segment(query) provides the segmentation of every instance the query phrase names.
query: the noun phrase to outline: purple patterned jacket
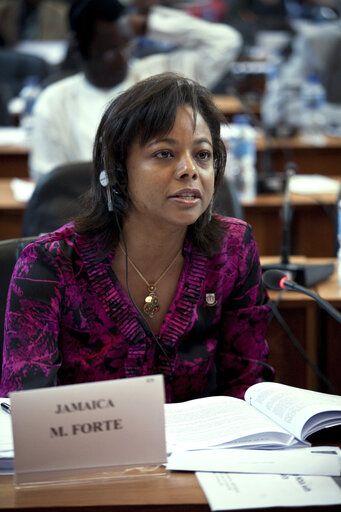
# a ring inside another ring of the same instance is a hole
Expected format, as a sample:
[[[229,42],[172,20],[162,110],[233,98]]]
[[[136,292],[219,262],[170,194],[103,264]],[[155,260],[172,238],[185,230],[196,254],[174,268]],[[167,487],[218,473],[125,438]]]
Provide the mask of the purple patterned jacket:
[[[167,401],[183,401],[211,394],[225,394],[243,398],[245,390],[251,385],[265,379],[268,348],[265,337],[269,308],[263,296],[258,250],[249,225],[241,220],[222,218],[226,228],[226,234],[221,252],[212,258],[202,254],[186,239],[183,247],[184,265],[173,301],[161,327],[158,340],[164,351],[144,329],[137,312],[117,279],[111,267],[115,251],[106,256],[101,255],[101,246],[74,232],[72,224],[67,225],[27,246],[22,253],[12,276],[6,312],[2,378],[0,396],[6,396],[9,391],[162,373],[165,377]],[[209,292],[215,295],[216,305],[209,306],[206,296]]]

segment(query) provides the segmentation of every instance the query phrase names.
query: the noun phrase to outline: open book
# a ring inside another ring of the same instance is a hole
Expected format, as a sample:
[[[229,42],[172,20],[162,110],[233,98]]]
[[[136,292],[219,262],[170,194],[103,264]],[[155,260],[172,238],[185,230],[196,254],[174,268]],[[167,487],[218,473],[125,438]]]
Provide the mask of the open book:
[[[307,437],[313,433],[330,426],[341,425],[341,396],[327,394],[293,387],[273,382],[263,382],[251,386],[245,394],[244,400],[225,396],[216,396],[193,400],[186,402],[165,405],[166,439],[168,453],[187,450],[198,450],[210,448],[257,448],[261,449],[282,448],[297,446],[310,446]]]

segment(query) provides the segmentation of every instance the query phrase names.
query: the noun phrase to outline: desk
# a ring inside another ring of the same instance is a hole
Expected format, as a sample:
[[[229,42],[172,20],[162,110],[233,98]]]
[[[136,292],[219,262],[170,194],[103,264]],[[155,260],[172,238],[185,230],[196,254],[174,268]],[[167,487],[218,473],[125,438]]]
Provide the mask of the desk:
[[[293,214],[291,234],[291,253],[311,257],[334,257],[336,240],[335,223],[337,195],[333,194],[323,194],[312,196],[308,196],[296,194],[291,194],[291,203],[293,207]],[[259,194],[253,202],[243,203],[244,217],[252,226],[261,256],[280,254],[283,228],[282,209],[284,196],[280,194]]]
[[[12,238],[20,237],[22,232],[22,224],[23,216],[26,205],[26,203],[19,202],[15,200],[10,184],[11,178],[0,178],[0,240]]]
[[[341,175],[341,137],[326,137],[326,144],[323,146],[313,146],[306,143],[298,134],[297,136],[284,138],[268,138],[260,137],[257,141],[257,166],[258,172],[266,170],[266,163],[265,159],[271,156],[272,165],[272,169],[277,172],[283,172],[286,162],[293,161],[298,165],[299,173],[306,174]]]
[[[341,137],[326,136],[326,144],[323,146],[315,146],[306,143],[300,135],[295,136],[279,138],[259,136],[256,143],[257,147],[257,168],[258,172],[269,170],[268,166],[269,160],[272,165],[272,170],[276,172],[283,172],[286,162],[293,161],[298,165],[299,173],[310,174],[341,175]],[[214,95],[214,102],[224,114],[228,123],[232,122],[232,117],[237,114],[246,113],[245,108],[239,99],[233,96],[225,95]],[[259,104],[252,104],[247,107],[249,112],[257,116],[260,116],[260,108]]]
[[[307,196],[292,194],[292,202],[294,209],[292,235],[292,254],[303,254],[309,257],[333,257],[335,253],[335,236],[333,219],[335,214],[336,195],[330,194],[324,194],[315,199]],[[264,256],[276,254],[280,254],[282,234],[282,225],[281,212],[283,201],[283,194],[262,194],[250,203],[243,203],[245,220],[252,225],[260,254]],[[15,200],[10,185],[10,178],[0,178],[0,240],[20,236],[24,211],[26,204]],[[318,233],[318,243],[316,238]]]
[[[37,512],[157,512],[210,512],[206,498],[199,485],[193,473],[173,472],[167,477],[115,482],[101,482],[92,484],[63,486],[14,490],[12,476],[0,476],[0,509],[8,511],[22,511],[33,510]],[[259,512],[302,512],[302,507],[275,507],[263,509],[248,509],[248,511],[255,510]],[[340,505],[333,506],[305,507],[304,511],[320,512],[340,510]]]
[[[322,335],[319,358],[321,362],[321,368],[341,395],[341,374],[340,370],[341,352],[341,325],[334,319],[330,317],[326,311],[320,311],[321,331]],[[341,288],[338,284],[338,278],[336,271],[329,280],[318,285],[317,291],[322,297],[333,305],[337,309],[341,310]]]
[[[337,393],[341,395],[341,375],[340,371],[341,349],[341,326],[322,309],[312,298],[296,292],[286,291],[281,293],[281,298],[279,306],[279,310],[294,335],[303,347],[312,361],[319,367],[336,389]],[[270,324],[267,335],[270,353],[269,362],[276,370],[276,381],[295,386],[327,392],[327,389],[296,349],[276,319],[273,319]],[[336,308],[341,308],[341,290],[338,286],[336,260],[298,257],[293,257],[292,263],[325,263],[334,262],[336,267],[334,274],[327,280],[315,286],[313,290],[324,299],[331,303]],[[264,264],[276,261],[276,257],[262,257],[260,261]],[[270,297],[274,301],[278,296],[278,292],[269,291]]]
[[[0,177],[15,177],[28,178],[28,149],[25,147],[6,145],[0,145]]]
[[[265,171],[267,168],[268,157],[271,155],[272,169],[278,172],[282,172],[287,161],[294,161],[298,166],[301,173],[310,174],[315,173],[331,175],[341,175],[341,137],[327,137],[326,145],[321,147],[308,145],[300,136],[289,137],[280,139],[271,137],[267,138],[261,136],[257,138],[257,166],[258,172]],[[28,149],[25,147],[6,145],[0,145],[0,177],[28,177]],[[232,116],[239,113],[243,113],[245,110],[239,99],[233,96],[225,95],[215,95],[214,100],[216,104],[226,116],[227,122],[231,122]],[[259,114],[259,105],[254,105],[249,108],[253,114]]]
[[[213,96],[214,102],[218,108],[222,111],[226,118],[227,122],[231,122],[234,115],[244,113],[248,113],[245,111],[245,107],[239,99],[235,96],[222,94]],[[255,103],[251,105],[248,104],[247,107],[248,112],[252,111],[251,112],[256,115],[260,114],[260,103]]]

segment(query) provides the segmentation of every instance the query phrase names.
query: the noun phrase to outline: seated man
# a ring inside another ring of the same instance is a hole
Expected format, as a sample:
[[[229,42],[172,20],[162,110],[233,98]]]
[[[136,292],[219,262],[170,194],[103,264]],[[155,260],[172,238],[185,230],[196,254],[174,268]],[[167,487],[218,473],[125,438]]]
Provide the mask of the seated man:
[[[41,94],[35,106],[35,118],[32,140],[30,163],[31,176],[36,178],[62,164],[78,161],[91,160],[93,141],[100,118],[107,104],[121,92],[133,84],[151,75],[166,71],[174,71],[195,79],[208,88],[212,88],[220,80],[236,57],[241,46],[241,37],[235,29],[224,24],[211,23],[188,15],[182,11],[158,5],[151,8],[147,17],[140,14],[125,16],[123,6],[116,0],[75,0],[70,10],[70,23],[83,59],[83,71],[49,86]],[[128,62],[133,37],[144,33],[154,39],[167,40],[176,45],[176,49],[171,52],[158,54]]]

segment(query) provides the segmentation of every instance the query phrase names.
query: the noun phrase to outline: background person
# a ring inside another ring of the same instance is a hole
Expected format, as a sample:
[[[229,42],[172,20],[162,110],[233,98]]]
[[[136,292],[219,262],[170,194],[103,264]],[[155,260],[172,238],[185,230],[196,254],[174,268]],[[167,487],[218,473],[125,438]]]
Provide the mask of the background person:
[[[213,87],[225,73],[237,55],[241,44],[241,38],[236,30],[224,24],[211,23],[192,17],[181,11],[161,6],[154,6],[149,11],[148,17],[138,14],[127,16],[121,4],[116,0],[77,0],[71,5],[70,16],[70,26],[75,35],[82,58],[84,71],[55,83],[43,91],[36,104],[34,127],[32,138],[30,166],[31,177],[36,178],[59,165],[71,162],[91,160],[91,154],[94,138],[99,121],[108,103],[122,91],[144,78],[165,71],[175,71],[195,79],[209,88]],[[166,40],[176,45],[177,49],[171,52],[154,55],[128,62],[129,56],[129,45],[134,37],[145,33],[154,40]]]
[[[22,41],[29,40],[59,40],[66,39],[69,34],[68,19],[69,3],[64,0],[0,0],[0,45],[9,46],[13,46]]]
[[[85,214],[72,223],[42,237],[24,249],[13,273],[6,312],[1,397],[14,390],[163,373],[165,380],[167,401],[182,401],[212,394],[226,394],[242,398],[247,387],[266,378],[268,346],[265,337],[270,304],[263,295],[259,257],[251,227],[243,221],[211,214],[213,197],[217,191],[225,170],[226,150],[219,133],[223,115],[216,108],[208,91],[197,83],[173,74],[161,74],[142,81],[121,94],[110,104],[99,125],[94,148],[94,180]]]

